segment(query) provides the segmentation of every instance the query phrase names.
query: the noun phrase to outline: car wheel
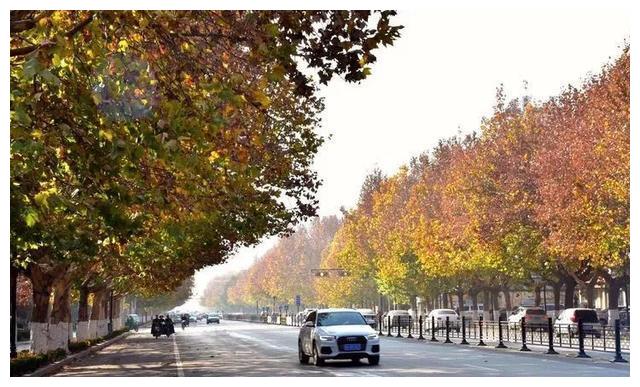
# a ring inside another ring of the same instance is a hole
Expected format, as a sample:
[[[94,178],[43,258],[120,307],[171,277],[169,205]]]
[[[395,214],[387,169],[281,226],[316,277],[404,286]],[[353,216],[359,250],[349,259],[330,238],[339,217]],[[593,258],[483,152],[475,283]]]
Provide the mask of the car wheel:
[[[298,341],[298,355],[300,364],[308,364],[309,360],[309,356],[305,354],[302,348],[301,343],[302,342]]]
[[[314,365],[319,367],[324,365],[324,359],[320,358],[318,352],[317,353],[317,348],[315,342],[312,344],[313,350],[313,363]]]
[[[370,365],[374,366],[379,364],[380,358],[380,356],[378,355],[376,356],[369,356],[368,359],[369,365]]]

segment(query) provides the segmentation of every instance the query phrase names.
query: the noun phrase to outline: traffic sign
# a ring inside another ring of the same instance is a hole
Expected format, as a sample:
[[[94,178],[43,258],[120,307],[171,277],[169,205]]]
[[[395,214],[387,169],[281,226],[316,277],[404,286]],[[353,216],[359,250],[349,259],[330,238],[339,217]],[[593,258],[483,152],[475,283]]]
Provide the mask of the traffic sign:
[[[301,304],[301,299],[300,295],[296,295],[295,298],[295,304],[298,306],[302,305]]]

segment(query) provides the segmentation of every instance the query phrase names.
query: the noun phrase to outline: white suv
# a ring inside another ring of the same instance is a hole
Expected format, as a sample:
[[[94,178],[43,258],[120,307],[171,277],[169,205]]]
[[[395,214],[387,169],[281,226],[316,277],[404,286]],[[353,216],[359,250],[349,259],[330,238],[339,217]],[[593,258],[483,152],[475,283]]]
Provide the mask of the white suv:
[[[316,366],[322,366],[327,359],[350,359],[356,363],[363,358],[367,358],[370,365],[378,365],[380,357],[380,345],[378,336],[375,330],[368,325],[361,313],[353,309],[319,309],[309,314],[299,332],[298,347],[299,360],[301,364],[307,364],[310,358]]]

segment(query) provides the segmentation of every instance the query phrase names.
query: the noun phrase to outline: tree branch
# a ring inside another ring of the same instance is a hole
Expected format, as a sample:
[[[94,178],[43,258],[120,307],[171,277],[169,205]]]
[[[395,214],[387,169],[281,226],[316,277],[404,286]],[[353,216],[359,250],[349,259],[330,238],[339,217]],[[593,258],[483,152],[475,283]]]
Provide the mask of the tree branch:
[[[26,55],[36,50],[49,47],[55,46],[55,43],[47,41],[42,44],[16,48],[10,50],[10,57]],[[72,37],[86,26],[93,21],[94,17],[93,14],[91,14],[71,29],[64,34],[65,37],[70,38]]]

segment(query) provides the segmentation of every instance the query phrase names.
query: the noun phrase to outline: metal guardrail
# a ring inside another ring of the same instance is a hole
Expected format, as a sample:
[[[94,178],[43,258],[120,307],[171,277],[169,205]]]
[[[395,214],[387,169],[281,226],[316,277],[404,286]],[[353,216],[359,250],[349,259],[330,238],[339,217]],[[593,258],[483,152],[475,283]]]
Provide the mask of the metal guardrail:
[[[630,331],[628,327],[622,328],[618,319],[613,327],[600,325],[584,325],[581,320],[574,324],[554,324],[549,317],[546,326],[539,324],[529,324],[523,319],[518,323],[503,321],[483,321],[482,316],[477,320],[470,320],[462,317],[461,321],[451,321],[448,317],[444,320],[428,319],[411,319],[408,324],[398,324],[389,317],[385,319],[379,316],[376,328],[380,336],[426,340],[448,344],[456,342],[463,345],[470,345],[469,340],[476,341],[478,346],[486,346],[488,342],[497,343],[496,348],[507,348],[504,343],[515,343],[520,345],[520,351],[529,351],[527,344],[547,346],[547,354],[556,354],[555,347],[575,349],[579,351],[577,357],[589,357],[584,350],[596,350],[615,353],[614,362],[627,362],[622,356],[623,350],[630,350]],[[250,315],[235,314],[224,315],[224,319],[298,327],[304,323],[295,314]]]

